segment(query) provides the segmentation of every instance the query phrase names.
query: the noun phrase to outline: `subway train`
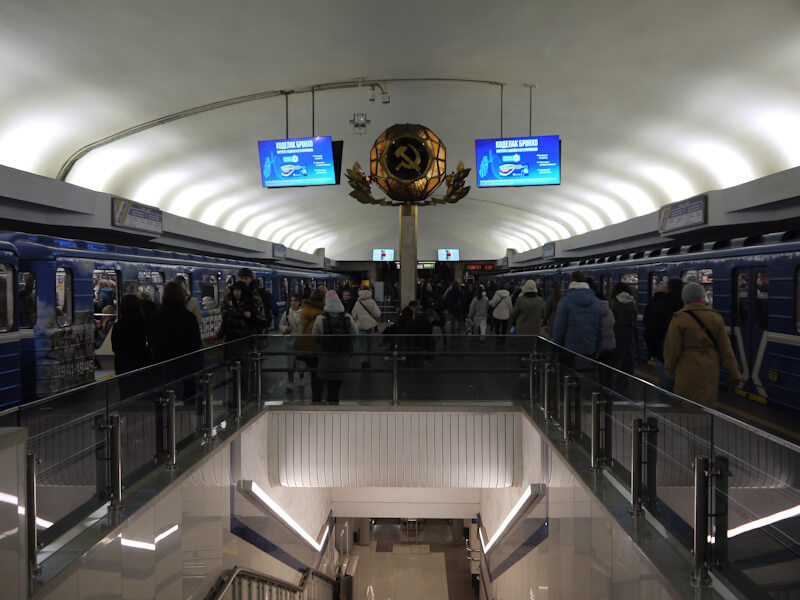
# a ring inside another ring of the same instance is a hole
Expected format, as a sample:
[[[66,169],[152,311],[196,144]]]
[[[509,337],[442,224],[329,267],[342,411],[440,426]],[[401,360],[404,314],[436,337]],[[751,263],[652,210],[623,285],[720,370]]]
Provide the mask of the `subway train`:
[[[580,270],[591,276],[607,298],[614,282],[623,281],[633,288],[640,320],[639,357],[646,360],[647,351],[643,341],[641,319],[658,283],[672,277],[680,277],[683,281],[696,280],[706,288],[706,302],[722,315],[731,337],[731,343],[745,383],[736,393],[758,403],[776,405],[800,413],[800,235],[796,231],[757,236],[601,256],[560,265],[543,265],[530,270],[502,273],[491,278],[500,281],[512,281],[517,285],[532,278],[546,297],[550,295],[554,281],[559,281],[566,291],[572,271]],[[723,375],[720,382],[727,386],[727,378]]]
[[[179,275],[185,278],[193,295],[200,301],[203,315],[201,333],[205,343],[213,342],[221,324],[220,304],[240,268],[250,267],[259,285],[272,293],[280,312],[284,311],[289,295],[322,285],[330,287],[344,284],[350,278],[345,275],[153,249],[148,249],[22,233],[2,232],[0,238],[0,410],[95,381],[95,344],[96,320],[104,317],[96,311],[97,282],[106,281],[112,303],[116,304],[123,294],[147,292],[155,303],[159,303],[165,284]]]

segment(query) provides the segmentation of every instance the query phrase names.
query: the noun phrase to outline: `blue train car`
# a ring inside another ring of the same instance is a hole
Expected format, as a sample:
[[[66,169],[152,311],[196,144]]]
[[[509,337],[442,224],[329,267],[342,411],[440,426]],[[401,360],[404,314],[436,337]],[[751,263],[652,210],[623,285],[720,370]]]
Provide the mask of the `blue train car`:
[[[512,280],[517,284],[529,278],[534,279],[547,296],[551,293],[553,281],[560,281],[566,290],[571,272],[581,270],[593,278],[607,297],[614,281],[627,282],[634,289],[640,319],[658,283],[671,277],[697,281],[706,288],[706,303],[723,315],[745,384],[734,393],[760,403],[776,405],[800,413],[800,244],[791,232],[752,237],[593,258],[557,267],[544,267],[496,276],[500,280]],[[640,357],[646,360],[647,354],[640,326]],[[727,375],[720,378],[721,385],[727,385]]]
[[[18,306],[17,294],[18,255],[15,246],[6,242],[0,242],[0,409],[14,404],[18,401],[20,390],[19,356],[20,348],[20,335],[18,323],[18,315],[22,308]]]
[[[17,233],[0,233],[0,284],[5,290],[5,303],[0,310],[0,406],[36,399],[92,382],[97,375],[109,375],[112,367],[96,362],[104,358],[113,366],[113,355],[102,337],[115,318],[116,307],[122,295],[131,293],[148,297],[158,306],[166,283],[181,275],[187,283],[191,294],[200,302],[202,310],[201,334],[205,343],[214,343],[221,325],[220,305],[242,267],[251,268],[258,283],[273,295],[276,327],[285,303],[286,289],[299,289],[301,283],[315,287],[320,282],[330,283],[343,275],[270,266],[259,263],[190,254]]]

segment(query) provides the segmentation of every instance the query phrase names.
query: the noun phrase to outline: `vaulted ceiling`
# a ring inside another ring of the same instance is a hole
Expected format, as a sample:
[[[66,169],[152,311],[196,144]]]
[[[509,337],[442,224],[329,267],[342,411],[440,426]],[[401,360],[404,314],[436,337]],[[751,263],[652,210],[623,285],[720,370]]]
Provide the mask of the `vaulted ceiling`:
[[[290,137],[312,136],[312,87],[334,82],[350,82],[316,91],[313,97],[313,133],[344,140],[343,167],[368,163],[370,145],[383,130],[395,123],[422,123],[438,134],[447,146],[448,171],[461,160],[472,169],[470,194],[458,204],[421,209],[419,224],[420,258],[433,258],[438,247],[460,248],[464,259],[496,258],[512,247],[519,251],[653,211],[661,205],[713,189],[726,187],[800,165],[800,1],[649,0],[473,2],[278,2],[185,0],[121,2],[5,0],[0,6],[0,164],[56,178],[77,150],[90,146],[65,175],[69,183],[126,197],[164,210],[310,252],[322,246],[335,259],[369,259],[373,247],[397,247],[398,209],[362,205],[348,196],[348,185],[287,190],[261,188],[256,141],[286,136],[286,90],[296,90],[288,96],[288,128]],[[556,187],[490,189],[475,187],[475,139],[498,137],[502,135],[558,134],[563,142],[563,184]],[[357,81],[381,81],[391,103],[369,102],[369,86]],[[371,121],[365,136],[355,133],[349,119],[363,111]],[[207,108],[210,103],[262,93],[257,99]]]

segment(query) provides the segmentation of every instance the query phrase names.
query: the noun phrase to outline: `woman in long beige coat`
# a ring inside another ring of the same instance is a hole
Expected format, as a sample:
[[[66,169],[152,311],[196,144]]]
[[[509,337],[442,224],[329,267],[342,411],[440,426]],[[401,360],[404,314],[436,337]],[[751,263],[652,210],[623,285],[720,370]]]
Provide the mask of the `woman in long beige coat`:
[[[730,377],[732,387],[737,387],[741,382],[741,377],[722,317],[714,311],[706,307],[704,301],[705,290],[699,283],[693,282],[683,286],[682,295],[685,307],[675,314],[670,323],[664,345],[664,355],[666,371],[675,377],[674,393],[699,403],[709,404],[717,400],[719,380],[719,362],[717,350]],[[716,347],[711,338],[716,341]]]

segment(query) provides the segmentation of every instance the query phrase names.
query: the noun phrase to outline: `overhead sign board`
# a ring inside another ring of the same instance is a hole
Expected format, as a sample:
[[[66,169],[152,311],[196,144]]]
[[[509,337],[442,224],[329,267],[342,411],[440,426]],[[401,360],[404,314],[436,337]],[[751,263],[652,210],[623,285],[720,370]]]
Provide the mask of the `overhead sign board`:
[[[542,258],[546,259],[547,258],[553,258],[555,255],[555,242],[548,242],[543,245],[541,249],[542,249]]]
[[[157,208],[139,204],[129,200],[118,198],[111,198],[112,208],[112,225],[123,228],[128,229],[159,234],[163,233],[163,218],[162,211]]]
[[[701,195],[681,202],[671,204],[659,209],[659,232],[663,234],[707,223],[707,195]]]
[[[273,258],[277,259],[281,259],[286,258],[287,251],[286,246],[281,244],[273,243],[272,246],[272,252]]]
[[[336,179],[332,141],[330,136],[323,137],[259,141],[258,145],[263,187],[282,187],[328,185],[336,185]]]

